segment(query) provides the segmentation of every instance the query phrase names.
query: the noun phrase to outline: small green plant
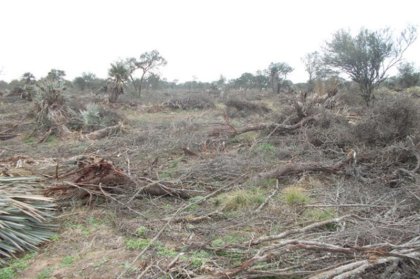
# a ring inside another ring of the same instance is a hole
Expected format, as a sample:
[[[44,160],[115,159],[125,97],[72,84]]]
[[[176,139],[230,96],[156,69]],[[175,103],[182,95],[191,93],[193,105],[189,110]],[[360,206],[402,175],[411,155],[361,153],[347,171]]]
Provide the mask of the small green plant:
[[[97,228],[102,225],[106,223],[107,220],[108,222],[108,219],[106,218],[99,218],[92,216],[91,216],[87,218],[87,223],[94,228]]]
[[[288,187],[284,189],[283,189],[282,193],[281,198],[287,205],[292,206],[299,206],[307,204],[310,200],[310,199],[303,188],[299,187]]]
[[[273,160],[277,158],[278,148],[272,144],[270,143],[263,142],[256,145],[252,148],[252,153],[264,159],[269,161]]]
[[[57,136],[52,134],[53,135],[49,135],[46,140],[45,142],[49,144],[49,145],[53,145],[57,143],[58,143],[59,140],[58,140]]]
[[[130,250],[141,250],[145,248],[150,244],[150,240],[146,239],[127,239],[125,243],[126,248]]]
[[[36,143],[36,141],[35,137],[31,136],[27,136],[29,137],[25,137],[23,140],[24,143],[27,144],[32,144]]]
[[[95,126],[101,124],[100,108],[97,104],[91,103],[90,103],[86,105],[86,110],[82,110],[80,113],[82,118],[83,124],[86,126]]]
[[[234,234],[229,234],[222,237],[223,238],[218,238],[214,239],[211,243],[211,246],[214,248],[221,248],[225,246],[226,245],[235,244],[243,242],[246,238],[244,236],[237,233],[232,233]]]
[[[45,268],[39,273],[38,274],[36,277],[38,279],[48,279],[50,278],[53,271],[54,270],[50,267],[46,267],[48,268]]]
[[[134,273],[136,271],[136,267],[132,265],[132,264],[128,262],[124,262],[123,266],[125,271],[126,269],[128,273]]]
[[[51,241],[55,242],[56,241],[60,240],[60,235],[59,234],[55,234],[51,237]]]
[[[75,260],[73,256],[65,256],[61,261],[61,266],[64,267],[68,267],[70,266],[74,263],[74,259]]]
[[[219,238],[216,239],[211,242],[211,246],[215,248],[221,248],[225,246],[225,243],[223,239]]]
[[[157,250],[157,254],[160,256],[169,257],[174,257],[178,254],[173,248],[169,248],[164,245],[160,244],[157,244],[156,246]]]
[[[264,202],[265,196],[265,192],[258,188],[256,188],[245,190],[244,189],[238,190],[223,194],[214,200],[214,206],[222,205],[223,211],[235,211],[244,208],[253,207],[260,204]]]
[[[336,214],[335,214],[334,210],[330,209],[308,209],[310,210],[306,210],[303,214],[303,218],[312,221],[322,221],[334,218]]]
[[[9,262],[7,267],[4,267],[0,269],[0,279],[11,279],[16,277],[17,273],[21,272],[27,268],[28,268],[31,259],[32,259],[36,256],[35,252],[31,253],[28,253],[24,256],[22,258],[13,260]]]
[[[148,231],[147,227],[143,226],[139,226],[136,230],[135,234],[137,234],[135,235],[141,238],[146,238],[146,235]]]
[[[227,244],[235,244],[240,243],[246,240],[246,239],[243,234],[236,233],[232,233],[224,236],[223,239]]]
[[[276,151],[276,147],[273,145],[269,143],[262,143],[258,145],[256,149],[259,153],[267,154],[274,154]]]
[[[16,271],[12,268],[10,267],[0,268],[0,279],[12,279],[16,277]]]
[[[193,253],[190,258],[191,266],[195,268],[199,268],[205,264],[211,257],[210,256],[206,251],[200,250]]]

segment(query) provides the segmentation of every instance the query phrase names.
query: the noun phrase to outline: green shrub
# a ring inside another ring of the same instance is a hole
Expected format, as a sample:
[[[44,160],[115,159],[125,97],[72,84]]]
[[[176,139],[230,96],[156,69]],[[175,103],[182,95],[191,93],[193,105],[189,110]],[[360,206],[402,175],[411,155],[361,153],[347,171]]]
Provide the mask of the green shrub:
[[[310,199],[306,194],[304,189],[300,187],[295,187],[291,186],[286,188],[282,190],[281,198],[287,205],[292,206],[299,206],[307,204],[310,200]]]
[[[214,200],[214,205],[221,205],[224,211],[234,211],[245,208],[254,207],[264,202],[265,198],[265,193],[261,189],[255,188],[254,189],[244,190],[238,190],[223,194]]]

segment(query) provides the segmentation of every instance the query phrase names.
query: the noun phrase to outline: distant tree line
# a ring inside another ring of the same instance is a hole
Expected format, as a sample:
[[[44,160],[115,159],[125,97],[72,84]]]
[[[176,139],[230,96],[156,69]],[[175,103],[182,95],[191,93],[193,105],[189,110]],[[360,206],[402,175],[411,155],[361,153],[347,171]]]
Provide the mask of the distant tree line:
[[[342,75],[358,85],[360,93],[368,106],[375,97],[374,92],[377,87],[383,84],[395,90],[403,90],[407,88],[420,85],[420,73],[413,63],[403,61],[403,55],[417,38],[417,31],[415,27],[409,26],[396,37],[389,28],[373,31],[363,28],[355,36],[345,30],[340,30],[333,34],[332,39],[326,42],[324,49],[306,54],[302,59],[308,78],[303,89],[308,92],[313,92],[317,84],[324,81],[342,79]],[[88,91],[94,93],[108,92],[109,102],[116,102],[119,96],[129,90],[140,98],[142,91],[165,90],[182,90],[190,92],[200,91],[215,92],[222,92],[228,90],[248,90],[265,91],[269,90],[276,94],[293,91],[293,83],[286,78],[294,69],[285,62],[271,62],[265,70],[259,70],[254,73],[246,72],[235,78],[228,81],[222,74],[218,80],[211,82],[202,82],[194,78],[190,81],[180,83],[176,80],[170,81],[160,76],[159,69],[167,64],[166,60],[157,50],[142,53],[138,58],[132,57],[112,63],[108,71],[108,79],[97,78],[93,73],[85,73],[71,81],[65,79],[66,74],[63,70],[53,69],[44,77],[38,80],[46,80],[63,83],[66,87],[70,87],[80,91]],[[7,83],[0,80],[0,91],[7,90],[13,94],[18,94],[29,101],[36,90],[37,79],[29,72],[23,74],[21,78]],[[389,69],[398,66],[398,74],[392,77],[388,77]]]

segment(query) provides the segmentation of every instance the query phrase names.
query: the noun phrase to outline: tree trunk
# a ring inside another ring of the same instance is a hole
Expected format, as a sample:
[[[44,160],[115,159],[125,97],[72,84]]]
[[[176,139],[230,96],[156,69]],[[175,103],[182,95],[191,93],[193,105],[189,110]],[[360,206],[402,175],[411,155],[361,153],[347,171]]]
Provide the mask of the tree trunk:
[[[129,76],[129,77],[133,86],[135,91],[137,92],[139,91],[136,80],[134,79],[132,75]]]
[[[115,103],[117,100],[119,95],[118,92],[117,92],[113,90],[111,91],[110,91],[108,99],[110,103]]]
[[[146,73],[144,70],[140,79],[140,83],[138,89],[138,97],[141,97],[142,86],[143,84],[144,77]]]

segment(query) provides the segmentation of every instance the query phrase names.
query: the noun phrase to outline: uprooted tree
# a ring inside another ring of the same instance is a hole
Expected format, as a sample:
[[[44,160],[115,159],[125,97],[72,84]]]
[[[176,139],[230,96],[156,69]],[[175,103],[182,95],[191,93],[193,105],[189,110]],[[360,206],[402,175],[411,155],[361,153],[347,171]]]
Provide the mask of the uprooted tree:
[[[349,31],[341,30],[336,32],[330,42],[327,42],[324,55],[324,62],[331,67],[336,68],[349,75],[352,80],[359,84],[361,94],[368,106],[374,98],[373,90],[386,79],[388,71],[394,66],[400,63],[406,50],[412,45],[418,35],[415,27],[409,25],[398,37],[394,37],[392,32],[388,28],[382,30],[372,31],[363,28],[356,36],[352,36]]]

